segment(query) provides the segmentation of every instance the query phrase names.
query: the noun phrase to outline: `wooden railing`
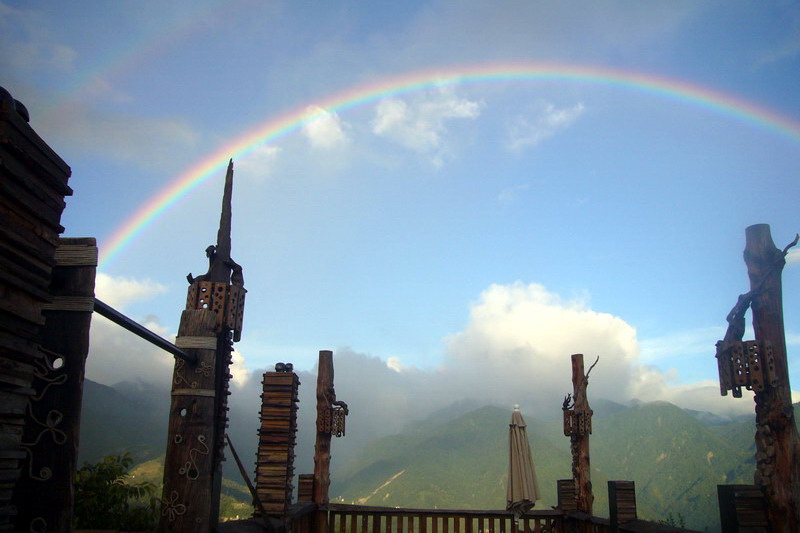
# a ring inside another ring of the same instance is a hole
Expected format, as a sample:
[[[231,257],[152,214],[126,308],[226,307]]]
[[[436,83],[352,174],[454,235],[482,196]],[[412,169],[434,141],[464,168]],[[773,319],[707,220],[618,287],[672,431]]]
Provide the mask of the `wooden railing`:
[[[551,533],[563,531],[563,515],[560,511],[550,510],[534,510],[523,516],[515,527],[512,515],[505,511],[415,509],[329,504],[326,508],[328,515],[328,533],[522,533]]]

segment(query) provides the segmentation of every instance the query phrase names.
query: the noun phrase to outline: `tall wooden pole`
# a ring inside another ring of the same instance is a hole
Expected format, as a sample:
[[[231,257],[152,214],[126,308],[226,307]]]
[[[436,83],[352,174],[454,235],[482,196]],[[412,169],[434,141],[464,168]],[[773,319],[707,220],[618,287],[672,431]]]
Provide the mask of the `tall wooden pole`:
[[[577,502],[577,509],[591,515],[594,501],[591,479],[589,437],[592,431],[591,420],[593,412],[589,405],[587,393],[588,381],[588,374],[584,374],[584,363],[583,354],[573,354],[571,357],[574,407],[573,405],[570,424],[566,423],[567,414],[565,413],[565,434],[568,430],[567,425],[571,426],[569,430],[572,458],[572,466]]]
[[[345,426],[345,417],[348,413],[348,408],[345,402],[337,401],[334,385],[333,353],[328,350],[320,350],[319,356],[316,393],[317,401],[317,430],[314,460],[314,476],[312,496],[313,502],[318,506],[326,505],[329,501],[331,442],[333,434],[339,437],[344,436]],[[326,512],[318,511],[315,517],[315,525],[313,531],[317,533],[326,533],[327,529]]]
[[[323,505],[329,503],[329,495],[330,475],[331,445],[332,435],[330,430],[329,421],[331,405],[328,392],[334,390],[333,352],[328,350],[320,350],[319,356],[316,393],[317,403],[317,429],[314,460],[314,478],[313,501],[318,505]]]
[[[233,165],[231,160],[226,175],[217,245],[208,246],[206,252],[209,262],[208,273],[194,278],[190,273],[186,308],[182,314],[176,345],[195,358],[194,363],[176,359],[173,375],[160,525],[159,532],[212,532],[218,523],[227,415],[227,402],[232,343],[240,338],[243,314],[245,292],[241,267],[231,259],[231,213]]]
[[[85,364],[89,346],[89,333],[93,308],[97,251],[95,238],[61,238],[56,252],[50,287],[53,302],[44,305],[45,324],[42,330],[42,349],[44,360],[35,371],[34,387],[37,393],[31,398],[22,446],[28,456],[15,496],[18,510],[17,527],[20,531],[67,531],[71,529],[75,475],[77,468],[78,446]]]
[[[764,487],[768,505],[768,514],[774,533],[791,533],[800,531],[800,439],[796,428],[792,404],[783,321],[781,272],[785,263],[785,251],[780,250],[774,245],[768,224],[759,224],[747,227],[744,257],[750,281],[752,297],[751,306],[756,341],[770,344],[774,363],[774,380],[765,380],[764,389],[755,393],[756,411],[756,450],[757,468],[755,476],[755,484]]]

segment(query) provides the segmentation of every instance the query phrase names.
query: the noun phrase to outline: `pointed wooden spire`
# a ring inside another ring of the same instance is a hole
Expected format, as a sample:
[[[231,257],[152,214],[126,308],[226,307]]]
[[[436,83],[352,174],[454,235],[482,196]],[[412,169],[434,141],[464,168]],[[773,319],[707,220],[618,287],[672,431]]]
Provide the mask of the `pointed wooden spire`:
[[[233,177],[233,160],[230,158],[226,175],[222,202],[220,222],[217,237],[217,242],[213,257],[210,258],[209,271],[207,277],[207,281],[224,282],[230,281],[231,270],[230,262],[231,258],[232,195]]]

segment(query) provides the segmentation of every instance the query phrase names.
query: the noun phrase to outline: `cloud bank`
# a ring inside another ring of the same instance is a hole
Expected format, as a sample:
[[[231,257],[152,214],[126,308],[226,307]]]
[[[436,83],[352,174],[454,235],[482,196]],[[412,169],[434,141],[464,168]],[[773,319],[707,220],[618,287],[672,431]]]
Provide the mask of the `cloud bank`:
[[[599,355],[598,364],[590,373],[589,399],[607,399],[619,402],[667,400],[680,406],[726,414],[751,411],[752,402],[721,397],[716,381],[675,385],[676,375],[642,363],[636,329],[620,317],[591,309],[587,297],[566,299],[538,284],[517,282],[505,285],[493,284],[483,291],[471,307],[468,321],[461,330],[445,338],[442,362],[432,370],[421,370],[394,356],[384,359],[342,346],[334,351],[336,396],[350,405],[351,415],[348,419],[348,445],[338,453],[342,465],[372,439],[399,432],[408,424],[455,403],[477,406],[488,404],[510,407],[519,403],[527,415],[543,418],[558,417],[563,397],[572,390],[570,355],[583,352],[586,371]],[[92,324],[92,350],[87,371],[88,378],[105,383],[142,380],[168,387],[173,358],[100,318]],[[248,370],[244,356],[235,350],[232,368],[231,427],[244,441],[257,425],[257,414],[260,407],[261,379],[256,379],[264,370]],[[312,456],[313,434],[316,401],[314,372],[299,372],[301,383],[299,457]],[[97,293],[122,306],[147,293],[148,282],[100,275]],[[166,337],[169,333],[153,319],[144,325]]]

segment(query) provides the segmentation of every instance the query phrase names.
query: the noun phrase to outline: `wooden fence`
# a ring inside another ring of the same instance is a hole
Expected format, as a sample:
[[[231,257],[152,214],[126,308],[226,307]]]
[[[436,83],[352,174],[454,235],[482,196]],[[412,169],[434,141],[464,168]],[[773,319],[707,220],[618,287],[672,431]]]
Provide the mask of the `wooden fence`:
[[[510,514],[505,511],[414,509],[328,504],[328,533],[516,533],[549,533],[563,530],[563,515],[560,511],[550,510],[542,510],[532,511],[522,517],[516,527]]]

